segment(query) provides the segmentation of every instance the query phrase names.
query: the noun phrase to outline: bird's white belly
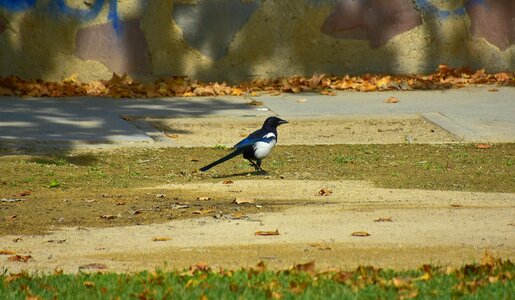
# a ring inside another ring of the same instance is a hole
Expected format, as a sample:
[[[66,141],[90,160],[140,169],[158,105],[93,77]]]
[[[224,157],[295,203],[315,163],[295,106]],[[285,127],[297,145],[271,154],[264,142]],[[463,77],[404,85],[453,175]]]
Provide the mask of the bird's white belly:
[[[256,142],[254,146],[254,154],[257,159],[262,159],[268,156],[271,151],[276,144],[276,140],[274,139],[269,142],[265,142],[261,141]]]

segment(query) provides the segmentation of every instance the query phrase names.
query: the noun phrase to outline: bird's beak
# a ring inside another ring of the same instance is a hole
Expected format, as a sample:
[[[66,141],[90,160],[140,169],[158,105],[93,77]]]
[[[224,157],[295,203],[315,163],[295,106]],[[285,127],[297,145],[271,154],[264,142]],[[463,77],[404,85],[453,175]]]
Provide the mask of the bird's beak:
[[[289,123],[288,121],[281,119],[278,121],[278,125]]]

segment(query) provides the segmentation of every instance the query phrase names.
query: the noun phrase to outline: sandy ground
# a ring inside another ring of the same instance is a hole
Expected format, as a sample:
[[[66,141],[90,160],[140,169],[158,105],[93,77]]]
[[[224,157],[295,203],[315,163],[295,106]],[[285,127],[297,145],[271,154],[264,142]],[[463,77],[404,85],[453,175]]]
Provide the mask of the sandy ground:
[[[278,129],[280,145],[327,144],[381,144],[412,143],[443,143],[456,142],[458,139],[446,131],[417,115],[397,115],[393,116],[384,116],[310,117],[286,117],[290,123],[282,126]],[[229,146],[233,145],[253,131],[261,127],[264,118],[249,117],[235,118],[188,118],[162,119],[148,118],[143,121],[148,122],[161,131],[177,145],[186,147],[224,145]]]
[[[77,272],[82,264],[104,263],[110,271],[135,271],[152,268],[179,269],[203,261],[214,267],[233,268],[252,266],[262,260],[272,268],[285,268],[297,263],[315,260],[318,269],[338,268],[349,269],[361,264],[371,264],[399,269],[417,267],[424,263],[458,266],[467,262],[478,261],[486,250],[507,259],[515,260],[515,194],[410,190],[377,188],[366,182],[356,181],[276,180],[239,180],[227,186],[216,183],[197,183],[152,187],[164,190],[176,190],[213,195],[232,195],[236,198],[251,198],[255,203],[241,204],[264,206],[280,203],[290,205],[288,209],[274,213],[260,213],[249,215],[211,217],[173,221],[162,224],[94,229],[90,228],[67,228],[42,236],[0,236],[0,250],[10,250],[22,255],[33,256],[28,262],[9,262],[6,255],[0,256],[1,266],[14,273],[22,270],[50,272],[57,268],[68,272]],[[278,236],[257,236],[255,231],[279,231]],[[321,188],[333,191],[330,196],[316,196]],[[369,236],[355,237],[352,232],[365,231]],[[391,218],[391,222],[375,222],[380,218]],[[170,238],[164,241],[152,241],[157,237]]]

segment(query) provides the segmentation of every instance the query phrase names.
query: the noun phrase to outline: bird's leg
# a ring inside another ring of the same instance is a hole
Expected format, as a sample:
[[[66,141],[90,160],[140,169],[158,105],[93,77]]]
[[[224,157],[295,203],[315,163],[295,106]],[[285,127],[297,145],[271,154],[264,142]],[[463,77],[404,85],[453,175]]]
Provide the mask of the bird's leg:
[[[258,159],[260,160],[257,160],[257,166],[259,171],[264,172],[264,171],[261,167],[262,160]]]
[[[261,164],[262,160],[256,160],[256,162],[255,162],[252,160],[248,159],[254,167],[256,171],[261,172],[266,172],[261,168]]]
[[[254,166],[255,170],[258,171],[262,170],[259,165],[254,162],[253,160],[249,159],[248,159],[250,163]],[[260,162],[258,159],[258,163],[260,164]]]

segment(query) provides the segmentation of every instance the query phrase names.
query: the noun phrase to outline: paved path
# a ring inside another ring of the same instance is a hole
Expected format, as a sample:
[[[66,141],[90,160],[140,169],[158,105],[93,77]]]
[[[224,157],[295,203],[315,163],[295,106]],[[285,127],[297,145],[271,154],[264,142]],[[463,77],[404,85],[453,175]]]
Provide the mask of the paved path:
[[[166,99],[115,99],[82,97],[78,98],[0,98],[0,143],[8,141],[12,143],[29,142],[70,145],[83,144],[149,144],[174,145],[171,141],[137,118],[146,117],[164,117],[169,118],[223,116],[265,116],[275,114],[286,118],[290,116],[389,116],[412,114],[421,115],[425,118],[466,141],[515,142],[515,87],[500,87],[497,92],[489,92],[490,86],[440,91],[378,92],[369,93],[341,92],[336,96],[324,96],[316,94],[284,94],[280,96],[263,96],[256,99],[264,103],[261,107],[246,105],[251,99],[240,97],[170,98]],[[400,101],[395,104],[387,103],[383,100],[391,96],[397,97]],[[122,115],[131,121],[123,120]]]

